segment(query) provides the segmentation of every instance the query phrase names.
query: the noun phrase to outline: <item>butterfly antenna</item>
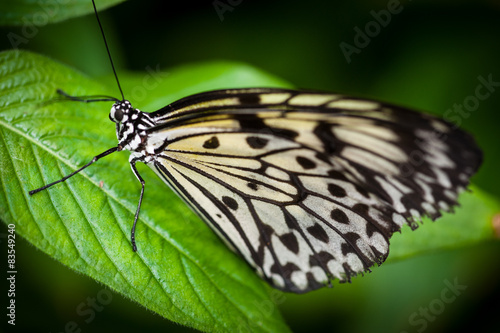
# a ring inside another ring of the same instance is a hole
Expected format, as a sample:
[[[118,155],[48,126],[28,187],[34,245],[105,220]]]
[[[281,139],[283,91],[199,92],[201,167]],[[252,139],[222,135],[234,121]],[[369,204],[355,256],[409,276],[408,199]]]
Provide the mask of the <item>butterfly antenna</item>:
[[[122,97],[122,100],[125,100],[124,96],[115,68],[108,45],[104,32],[102,25],[100,21],[94,0],[92,0],[92,2],[97,21],[100,28],[101,32],[104,42],[108,55],[112,68],[116,81]]]

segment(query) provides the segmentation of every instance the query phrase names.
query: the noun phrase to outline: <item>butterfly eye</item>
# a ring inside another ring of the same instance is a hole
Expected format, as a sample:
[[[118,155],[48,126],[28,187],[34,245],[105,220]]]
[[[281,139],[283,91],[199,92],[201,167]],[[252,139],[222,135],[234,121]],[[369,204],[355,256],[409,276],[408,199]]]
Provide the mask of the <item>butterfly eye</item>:
[[[119,109],[115,111],[114,116],[115,120],[119,122],[122,121],[123,117],[123,112]]]
[[[117,109],[114,107],[113,107],[109,115],[110,120],[114,122],[121,122],[123,119],[123,115],[124,117],[123,111],[120,110],[122,109]]]

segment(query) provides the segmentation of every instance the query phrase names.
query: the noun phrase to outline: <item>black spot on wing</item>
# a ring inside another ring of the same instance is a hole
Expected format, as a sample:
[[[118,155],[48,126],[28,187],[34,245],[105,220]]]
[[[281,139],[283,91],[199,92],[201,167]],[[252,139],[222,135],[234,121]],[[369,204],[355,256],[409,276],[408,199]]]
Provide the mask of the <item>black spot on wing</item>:
[[[256,149],[260,149],[264,148],[267,144],[269,140],[256,136],[250,136],[246,138],[247,143],[251,148]]]
[[[289,233],[284,234],[281,236],[279,236],[280,241],[291,251],[296,254],[298,254],[299,250],[299,245],[296,237],[293,232],[289,232]]]
[[[356,204],[350,209],[353,211],[358,214],[362,216],[368,216],[369,207],[367,205],[363,204]]]
[[[297,156],[296,159],[297,163],[304,169],[312,169],[316,167],[316,163],[305,157],[299,156]]]
[[[327,234],[323,228],[318,224],[317,223],[312,226],[307,228],[307,230],[311,236],[312,235],[315,238],[325,243],[328,243],[329,239],[328,235]]]
[[[333,184],[328,184],[328,190],[331,195],[337,197],[345,197],[347,194],[345,190],[341,187],[337,185]]]
[[[251,182],[247,183],[247,186],[251,189],[255,191],[257,191],[258,187],[257,184],[253,183],[249,183]]]
[[[229,208],[233,210],[237,210],[238,208],[238,204],[233,198],[225,196],[224,197],[223,195],[222,200]]]
[[[212,137],[204,142],[203,147],[207,149],[214,149],[219,147],[219,141],[217,137],[215,136]]]
[[[349,220],[347,216],[342,210],[338,209],[333,209],[331,212],[331,218],[336,221],[343,224],[349,224]]]

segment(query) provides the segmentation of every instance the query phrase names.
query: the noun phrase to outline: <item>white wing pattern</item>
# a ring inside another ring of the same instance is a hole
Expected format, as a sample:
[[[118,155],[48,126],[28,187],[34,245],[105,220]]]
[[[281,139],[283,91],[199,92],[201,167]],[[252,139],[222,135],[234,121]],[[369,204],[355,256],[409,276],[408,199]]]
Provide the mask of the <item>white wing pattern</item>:
[[[349,281],[352,276],[367,271],[375,263],[381,264],[388,256],[390,235],[407,223],[414,229],[422,216],[439,217],[441,211],[450,211],[457,202],[457,195],[465,189],[481,162],[482,155],[471,136],[438,118],[379,102],[331,94],[278,89],[237,89],[203,93],[185,98],[149,115],[155,124],[146,130],[148,151],[154,155],[146,163],[200,215],[231,248],[241,254],[257,273],[278,289],[299,293],[309,291],[329,284],[331,280]]]

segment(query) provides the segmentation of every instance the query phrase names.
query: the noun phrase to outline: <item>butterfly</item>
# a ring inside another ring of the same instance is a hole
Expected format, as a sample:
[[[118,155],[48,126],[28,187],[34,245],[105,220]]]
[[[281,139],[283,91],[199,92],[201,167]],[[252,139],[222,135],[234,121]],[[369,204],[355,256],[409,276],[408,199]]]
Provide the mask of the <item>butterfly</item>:
[[[375,263],[380,264],[388,257],[389,238],[406,224],[415,229],[423,215],[435,219],[456,205],[458,195],[467,188],[470,178],[482,163],[482,153],[471,136],[445,120],[382,102],[329,93],[275,88],[249,88],[211,91],[186,97],[151,113],[139,111],[125,99],[93,99],[114,101],[108,118],[116,125],[118,145],[98,155],[86,165],[60,180],[29,192],[33,194],[67,179],[109,154],[124,150],[131,151],[129,161],[133,172],[141,183],[142,188],[131,234],[131,244],[136,252],[135,229],[144,192],[144,181],[135,167],[138,162],[145,163],[200,216],[231,249],[239,254],[273,287],[290,292],[302,293],[329,285],[331,280],[350,281],[352,276],[368,271]],[[79,100],[83,99],[59,92],[68,99]]]

